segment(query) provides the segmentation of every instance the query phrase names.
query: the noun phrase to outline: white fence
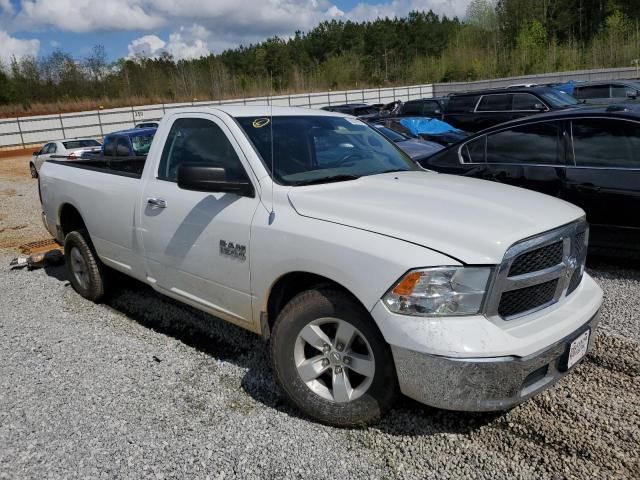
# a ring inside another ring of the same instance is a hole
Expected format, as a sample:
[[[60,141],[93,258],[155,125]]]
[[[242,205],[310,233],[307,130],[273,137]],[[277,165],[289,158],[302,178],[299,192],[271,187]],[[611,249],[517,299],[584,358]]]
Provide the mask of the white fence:
[[[543,74],[470,82],[458,82],[389,88],[340,91],[214,101],[152,105],[89,111],[77,113],[24,117],[0,120],[0,149],[23,148],[30,145],[38,145],[51,140],[61,138],[88,137],[100,138],[109,133],[133,127],[138,122],[159,120],[167,110],[187,106],[244,105],[258,105],[291,106],[314,108],[347,103],[387,103],[397,100],[406,101],[412,99],[440,96],[459,91],[501,87],[517,84],[562,82],[570,80],[579,81],[636,78],[638,74],[635,68],[612,68]]]
[[[75,113],[22,117],[0,120],[0,149],[24,148],[30,145],[38,145],[54,139],[85,137],[101,138],[110,132],[131,128],[136,124],[145,121],[158,121],[167,110],[188,106],[243,105],[259,105],[290,106],[314,108],[347,103],[387,103],[397,100],[406,101],[412,99],[431,97],[433,93],[433,85],[416,85],[403,87],[328,92],[214,101],[150,105],[142,106],[88,111]]]

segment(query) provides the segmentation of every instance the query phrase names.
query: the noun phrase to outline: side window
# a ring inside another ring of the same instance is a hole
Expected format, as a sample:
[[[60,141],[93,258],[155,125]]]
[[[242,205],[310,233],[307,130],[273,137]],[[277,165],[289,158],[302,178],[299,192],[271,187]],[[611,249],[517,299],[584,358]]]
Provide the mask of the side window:
[[[57,147],[55,143],[50,143],[46,152],[46,153],[51,154],[52,154],[56,153],[57,149]]]
[[[526,164],[559,165],[563,163],[562,158],[561,127],[559,122],[540,122],[519,126],[493,134],[487,135],[486,158],[487,163]]]
[[[205,163],[225,168],[227,180],[242,180],[247,178],[246,173],[234,149],[226,135],[216,124],[209,120],[200,118],[182,118],[175,121],[170,131],[163,149],[158,172],[158,179],[176,182],[177,178],[177,169],[181,163]]]
[[[127,154],[131,154],[129,144],[126,138],[125,137],[121,137],[117,139],[117,144],[116,151],[112,154],[117,155],[119,155],[119,151],[123,153],[126,149],[127,153]]]
[[[583,119],[571,121],[571,127],[575,162],[577,166],[591,167],[640,168],[640,124],[628,121],[602,118],[603,119]]]
[[[576,88],[576,98],[583,99],[608,98],[610,94],[609,89],[609,84],[602,85],[592,85],[580,87]]]
[[[422,112],[422,104],[419,102],[407,102],[404,106],[403,110],[403,114],[414,115],[420,115]]]
[[[485,134],[481,137],[471,141],[464,144],[460,152],[464,163],[484,163],[486,159],[486,145],[487,137]]]
[[[455,96],[451,97],[446,107],[447,113],[462,113],[472,111],[474,110],[478,102],[479,96],[477,95],[463,95],[461,96]]]
[[[512,94],[493,94],[491,95],[484,95],[481,99],[477,109],[477,111],[486,111],[490,112],[501,111],[507,111],[511,110]]]
[[[423,109],[422,113],[425,114],[429,114],[440,113],[442,109],[438,103],[434,101],[428,101],[423,103]]]
[[[635,88],[628,86],[619,84],[615,84],[611,86],[611,98],[629,98],[637,96],[639,94]]]
[[[543,102],[535,96],[531,94],[527,93],[518,93],[513,95],[513,104],[512,109],[515,111],[537,111],[536,105],[543,105]]]
[[[42,149],[41,148],[40,154],[47,154],[49,153],[49,149],[51,146],[51,144],[45,144]]]
[[[103,150],[105,156],[113,156],[115,153],[116,137],[110,136],[108,136],[104,138]]]

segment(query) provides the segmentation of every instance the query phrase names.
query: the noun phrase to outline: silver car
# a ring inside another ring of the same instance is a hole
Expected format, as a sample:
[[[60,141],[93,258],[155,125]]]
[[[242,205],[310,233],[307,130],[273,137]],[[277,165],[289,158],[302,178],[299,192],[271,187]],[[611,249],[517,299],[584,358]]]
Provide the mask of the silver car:
[[[30,170],[32,178],[37,178],[41,167],[44,162],[51,159],[58,160],[72,160],[81,158],[82,154],[86,152],[100,151],[101,147],[101,143],[94,139],[86,138],[70,139],[52,141],[45,144],[40,151],[33,152],[30,164]]]

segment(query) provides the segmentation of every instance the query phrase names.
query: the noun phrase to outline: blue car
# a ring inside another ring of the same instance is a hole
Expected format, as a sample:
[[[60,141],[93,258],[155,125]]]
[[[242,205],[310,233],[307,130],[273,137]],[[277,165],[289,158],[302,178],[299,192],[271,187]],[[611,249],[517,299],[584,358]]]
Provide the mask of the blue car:
[[[132,129],[114,132],[106,135],[101,150],[97,156],[106,157],[145,157],[148,153],[154,136],[157,130],[156,128],[135,128]],[[95,158],[97,155],[83,155],[83,158]]]

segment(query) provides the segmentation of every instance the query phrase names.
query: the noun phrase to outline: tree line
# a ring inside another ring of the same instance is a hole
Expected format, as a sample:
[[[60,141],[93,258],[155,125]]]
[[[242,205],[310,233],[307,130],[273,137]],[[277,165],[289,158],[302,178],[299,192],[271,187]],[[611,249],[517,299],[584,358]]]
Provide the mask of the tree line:
[[[262,42],[195,59],[177,60],[166,52],[155,58],[120,59],[110,64],[102,46],[96,46],[87,58],[77,59],[60,50],[39,58],[23,57],[0,69],[0,113],[9,114],[72,110],[165,101],[208,100],[332,89],[344,89],[424,83],[472,80],[576,69],[627,66],[640,55],[640,2],[633,0],[472,0],[463,19],[441,16],[431,12],[411,12],[407,17],[361,22],[335,20],[323,22],[308,32],[297,32],[289,39],[274,37]]]

